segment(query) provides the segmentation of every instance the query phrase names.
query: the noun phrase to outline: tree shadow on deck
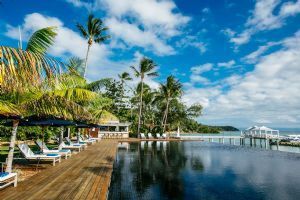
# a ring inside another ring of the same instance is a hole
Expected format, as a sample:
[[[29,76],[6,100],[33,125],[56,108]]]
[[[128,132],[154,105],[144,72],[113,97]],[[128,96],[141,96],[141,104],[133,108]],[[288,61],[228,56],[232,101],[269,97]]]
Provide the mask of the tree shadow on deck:
[[[96,167],[87,167],[83,168],[83,170],[87,170],[95,174],[96,175],[105,174],[111,171],[112,170],[112,166],[98,166]]]

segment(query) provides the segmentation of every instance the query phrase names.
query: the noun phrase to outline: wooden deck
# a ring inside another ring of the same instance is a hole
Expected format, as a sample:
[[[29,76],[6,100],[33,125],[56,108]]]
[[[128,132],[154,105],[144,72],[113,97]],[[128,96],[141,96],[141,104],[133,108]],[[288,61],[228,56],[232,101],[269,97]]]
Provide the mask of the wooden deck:
[[[69,160],[64,160],[58,165],[45,170],[22,182],[20,182],[16,188],[10,187],[0,191],[0,200],[27,199],[43,200],[62,199],[106,199],[113,169],[113,164],[116,154],[118,141],[114,140],[103,140],[89,147],[84,151],[72,156]]]

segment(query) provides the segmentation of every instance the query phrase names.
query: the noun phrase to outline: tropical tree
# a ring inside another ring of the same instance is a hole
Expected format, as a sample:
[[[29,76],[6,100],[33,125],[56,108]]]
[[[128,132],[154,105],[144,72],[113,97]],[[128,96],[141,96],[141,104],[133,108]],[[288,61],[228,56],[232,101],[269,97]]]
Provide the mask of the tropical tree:
[[[123,87],[124,87],[125,82],[128,81],[132,80],[132,79],[129,74],[128,72],[123,72],[122,74],[118,74],[118,76],[120,80]]]
[[[103,21],[101,19],[93,17],[95,16],[91,14],[92,15],[89,15],[87,23],[87,27],[85,27],[82,25],[78,23],[77,22],[77,27],[80,32],[84,38],[88,40],[88,46],[85,61],[85,65],[83,77],[85,78],[86,76],[87,67],[88,63],[88,57],[90,49],[93,43],[93,42],[98,43],[102,43],[111,37],[109,35],[105,35],[105,32],[109,29],[103,25]]]
[[[77,57],[71,57],[68,62],[67,65],[67,66],[69,69],[69,71],[76,72],[81,76],[84,76],[84,66],[85,62],[84,59],[81,59]]]
[[[129,73],[127,72],[123,72],[122,74],[118,74],[118,77],[121,83],[122,90],[123,92],[122,97],[124,97],[125,89],[126,80],[127,81],[129,81],[133,79],[131,78]]]
[[[174,76],[170,76],[168,77],[167,78],[167,82],[164,84],[160,84],[160,89],[157,99],[161,101],[161,102],[165,102],[165,109],[163,114],[162,121],[163,131],[165,131],[166,126],[167,122],[169,109],[170,101],[174,99],[176,99],[180,97],[182,93],[182,84],[177,80],[176,80]]]
[[[153,60],[146,58],[142,58],[140,62],[138,67],[131,66],[135,74],[135,76],[140,78],[141,88],[139,106],[138,125],[138,135],[140,136],[141,119],[143,103],[143,93],[144,81],[145,77],[154,77],[158,76],[158,74],[155,70],[156,65]]]
[[[90,112],[84,107],[87,101],[92,101],[98,98],[98,94],[86,88],[77,87],[79,83],[86,83],[78,78],[76,79],[70,75],[65,74],[59,75],[63,70],[63,64],[51,58],[45,56],[47,50],[53,42],[56,35],[54,27],[48,27],[43,29],[36,31],[29,40],[25,51],[8,47],[0,46],[0,118],[12,118],[13,124],[6,171],[11,172],[12,166],[13,156],[18,125],[21,118],[29,116],[46,117],[57,117],[70,120],[84,121],[93,120]]]

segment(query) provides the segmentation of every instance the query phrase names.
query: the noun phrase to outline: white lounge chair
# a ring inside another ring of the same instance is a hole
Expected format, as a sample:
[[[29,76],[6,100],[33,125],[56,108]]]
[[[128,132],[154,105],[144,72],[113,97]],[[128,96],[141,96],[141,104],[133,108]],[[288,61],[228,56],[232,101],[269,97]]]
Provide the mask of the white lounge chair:
[[[25,158],[26,160],[31,161],[51,161],[53,162],[53,166],[55,166],[55,163],[58,162],[60,163],[61,161],[61,155],[53,153],[54,154],[48,153],[50,154],[34,154],[31,150],[27,144],[23,143],[24,144],[19,144],[18,146],[21,152]]]
[[[156,133],[156,137],[157,139],[161,139],[162,138],[160,134],[158,133]]]
[[[146,139],[145,135],[143,134],[145,133],[140,133],[141,140],[142,139]]]
[[[89,135],[86,137],[90,140],[96,140],[94,141],[99,142],[102,138],[101,137],[95,138],[96,137],[92,137]]]
[[[80,135],[79,140],[79,142],[85,142],[89,144],[93,144],[96,143],[96,140],[90,139],[84,139],[82,135]]]
[[[13,184],[15,188],[17,185],[17,173],[13,173],[3,172],[3,163],[1,163],[2,165],[2,172],[0,172],[0,189],[2,189],[12,184]]]
[[[60,155],[66,159],[69,157],[71,157],[71,150],[69,149],[55,150],[51,150],[47,147],[45,143],[40,140],[37,140],[36,143],[41,150],[42,150],[44,154],[55,153],[59,154]]]
[[[78,145],[84,149],[87,147],[87,144],[83,142],[75,143],[74,143],[69,139],[71,138],[65,137],[66,141],[70,144],[68,145],[77,146]]]
[[[153,139],[153,137],[151,133],[148,133],[148,137],[149,139]]]
[[[162,136],[162,138],[166,139],[167,137],[165,133],[163,133]]]
[[[63,142],[59,145],[58,149],[62,149],[75,150],[79,152],[84,148],[80,145],[68,145],[64,143],[66,142],[61,141]]]

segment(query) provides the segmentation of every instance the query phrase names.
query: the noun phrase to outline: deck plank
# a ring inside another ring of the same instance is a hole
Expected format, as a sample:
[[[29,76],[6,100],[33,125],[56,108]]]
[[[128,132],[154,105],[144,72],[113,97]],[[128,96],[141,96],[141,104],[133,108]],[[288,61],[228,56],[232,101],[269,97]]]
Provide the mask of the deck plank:
[[[16,199],[93,199],[105,199],[108,192],[109,185],[113,167],[113,163],[116,155],[117,147],[117,140],[102,140],[100,142],[88,147],[85,151],[73,156],[67,160],[62,160],[62,162],[56,166],[50,167],[22,182],[18,183],[18,187],[14,188],[10,187],[0,191],[0,195],[2,200],[9,199],[11,200]]]

